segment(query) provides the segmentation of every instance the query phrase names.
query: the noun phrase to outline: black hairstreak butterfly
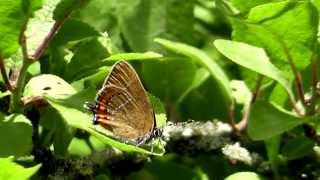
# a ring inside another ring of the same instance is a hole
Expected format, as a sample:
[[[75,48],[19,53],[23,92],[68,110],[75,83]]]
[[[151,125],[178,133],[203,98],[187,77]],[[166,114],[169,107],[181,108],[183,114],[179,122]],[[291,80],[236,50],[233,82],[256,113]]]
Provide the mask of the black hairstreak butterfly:
[[[107,77],[102,87],[97,94],[96,100],[95,104],[87,103],[84,105],[86,109],[90,110],[94,115],[93,120],[93,124],[99,124],[113,133],[116,138],[128,143],[134,144],[140,146],[145,144],[154,138],[162,135],[162,129],[156,128],[156,121],[152,106],[145,90],[134,68],[128,63],[124,61],[118,61],[113,67],[110,74]]]

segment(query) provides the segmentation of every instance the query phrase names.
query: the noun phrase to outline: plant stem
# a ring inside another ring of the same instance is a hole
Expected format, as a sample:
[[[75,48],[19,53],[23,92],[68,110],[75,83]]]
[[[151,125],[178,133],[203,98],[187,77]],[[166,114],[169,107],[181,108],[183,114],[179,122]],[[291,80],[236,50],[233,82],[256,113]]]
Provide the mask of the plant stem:
[[[25,84],[25,80],[27,72],[28,67],[32,64],[32,61],[28,59],[23,61],[22,66],[20,70],[18,79],[16,85],[16,89],[14,89],[14,90],[11,97],[12,97],[10,107],[10,112],[19,112],[21,109],[21,105],[22,105],[20,100],[22,96],[23,91]]]
[[[280,41],[284,49],[284,51],[287,57],[287,59],[290,65],[292,71],[294,75],[296,87],[297,95],[298,93],[299,98],[304,106],[306,107],[307,105],[307,103],[305,99],[303,85],[301,75],[298,71],[294,63],[290,53],[284,42]]]
[[[307,115],[311,115],[315,114],[316,110],[316,105],[318,97],[319,99],[319,94],[317,92],[317,87],[318,79],[317,72],[318,70],[317,65],[318,55],[315,51],[311,59],[311,69],[312,85],[312,89],[311,87],[312,93],[311,97],[308,101],[308,105],[309,105],[306,109],[306,113]]]
[[[4,81],[5,85],[7,90],[12,91],[13,89],[10,82],[8,77],[6,71],[3,58],[1,56],[0,59],[0,69],[3,81]]]
[[[31,59],[36,60],[40,58],[51,40],[52,40],[54,36],[64,23],[67,19],[71,13],[73,11],[68,11],[63,17],[55,22],[51,29],[42,42],[37,48],[33,55],[31,55]]]
[[[252,96],[250,102],[249,102],[247,107],[244,113],[242,120],[238,123],[236,124],[236,128],[239,132],[240,131],[244,130],[247,126],[252,104],[255,103],[256,100],[259,94],[261,85],[263,78],[263,77],[264,76],[260,75],[257,80],[254,92],[253,91]]]

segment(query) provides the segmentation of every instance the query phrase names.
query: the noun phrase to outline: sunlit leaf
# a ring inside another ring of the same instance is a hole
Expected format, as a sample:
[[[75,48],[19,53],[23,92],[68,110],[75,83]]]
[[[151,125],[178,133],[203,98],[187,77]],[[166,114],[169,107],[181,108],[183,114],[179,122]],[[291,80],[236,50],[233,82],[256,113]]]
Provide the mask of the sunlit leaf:
[[[38,171],[41,166],[41,164],[36,165],[32,167],[26,168],[14,162],[12,157],[11,159],[10,157],[8,158],[0,158],[0,179],[12,180],[21,179],[29,179]]]
[[[220,52],[234,62],[246,68],[275,80],[284,87],[292,99],[294,99],[293,93],[291,89],[291,85],[286,75],[271,63],[269,58],[263,49],[243,43],[226,40],[215,40],[214,44]]]

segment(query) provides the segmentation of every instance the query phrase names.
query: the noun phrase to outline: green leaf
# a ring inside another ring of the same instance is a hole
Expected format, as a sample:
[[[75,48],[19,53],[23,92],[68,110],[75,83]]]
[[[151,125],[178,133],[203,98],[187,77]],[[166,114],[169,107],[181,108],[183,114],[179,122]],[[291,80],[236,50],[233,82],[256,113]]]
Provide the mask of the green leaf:
[[[121,49],[123,45],[123,37],[120,31],[119,23],[116,15],[116,11],[118,4],[119,6],[119,1],[115,0],[93,0],[95,1],[90,1],[88,5],[72,16],[72,18],[79,20],[88,24],[92,27],[94,27],[97,31],[105,33],[107,29],[108,36],[110,39],[112,43],[111,44],[111,48],[108,48],[110,53],[116,53],[123,52]]]
[[[20,114],[13,114],[9,116],[8,116],[1,120],[0,121],[0,157],[6,157],[11,155],[18,156],[22,156],[30,153],[31,152],[32,144],[32,126],[29,120],[24,116]]]
[[[230,105],[226,100],[223,93],[215,80],[209,75],[209,78],[201,84],[198,88],[193,90],[186,96],[184,100],[178,108],[182,111],[181,116],[186,119],[191,119],[205,121],[209,119],[219,119],[224,121],[228,121],[228,116]]]
[[[289,71],[290,67],[288,60],[288,55],[292,57],[292,61],[299,70],[306,68],[310,64],[310,60],[315,43],[316,43],[318,27],[318,14],[315,7],[308,1],[280,1],[282,2],[269,3],[252,8],[249,14],[247,21],[243,21],[235,20],[232,22],[234,31],[233,32],[233,40],[246,42],[259,47],[263,47],[271,58],[273,64],[285,71]]]
[[[187,61],[183,58],[163,58],[162,60],[146,61],[143,63],[142,70],[142,78],[144,81],[147,89],[153,94],[160,98],[160,99],[169,103],[175,103],[182,93],[189,87],[192,82],[192,77],[194,77],[197,67],[191,61]]]
[[[77,81],[74,81],[72,84],[73,87],[79,91],[83,90],[89,87],[93,87],[93,88],[97,89],[101,88],[101,86],[106,78],[112,67],[110,66],[105,66],[103,67],[98,69],[97,72],[89,76],[87,76]]]
[[[284,87],[289,95],[294,101],[294,96],[287,76],[271,63],[267,55],[263,49],[243,43],[226,40],[215,40],[214,44],[220,52],[234,62],[240,65],[253,71],[268,77],[276,81]]]
[[[88,156],[93,153],[99,151],[101,151],[107,148],[109,146],[107,146],[94,136],[89,136],[88,134],[88,137],[82,138],[78,137],[74,137],[71,142],[68,148],[68,153],[72,156],[83,157]]]
[[[54,17],[53,15],[54,20],[60,20],[66,18],[71,12],[76,10],[86,5],[91,0],[61,0],[54,11]]]
[[[278,172],[279,154],[280,151],[281,135],[277,135],[279,136],[274,136],[268,139],[264,140],[265,142],[266,149],[269,162],[270,162],[271,166],[272,169],[275,174]]]
[[[24,92],[24,97],[39,96],[47,96],[55,98],[62,98],[76,93],[72,86],[59,77],[54,75],[48,74],[43,74],[32,78],[26,85]]]
[[[109,61],[126,60],[138,60],[151,59],[155,59],[163,57],[161,54],[150,51],[143,53],[126,53],[114,54],[105,59]]]
[[[74,129],[67,124],[63,118],[56,109],[55,109],[51,107],[48,107],[41,109],[40,114],[41,112],[40,123],[44,130],[48,132],[44,138],[44,142],[42,143],[48,146],[52,145],[53,144],[54,151],[56,156],[64,157],[67,153],[68,148],[71,141],[74,135]]]
[[[94,29],[94,28],[83,22],[76,20],[70,20],[66,21],[58,32],[54,37],[54,40],[53,38],[52,43],[54,43],[54,45],[63,45],[71,41],[77,41],[82,40],[86,38],[92,37],[96,37],[100,36],[99,32]],[[77,29],[77,31],[74,30]]]
[[[264,140],[283,133],[301,124],[314,119],[311,117],[298,117],[292,113],[285,110],[273,104],[267,102],[261,101],[257,101],[253,106],[250,114],[248,128],[248,133],[250,137],[254,140]]]
[[[231,0],[231,4],[235,7],[241,12],[239,13],[245,13],[249,12],[250,9],[258,5],[263,4],[270,2],[269,0]]]
[[[282,151],[282,155],[286,157],[286,159],[291,160],[301,158],[313,152],[313,146],[315,145],[313,141],[305,137],[301,136],[302,137],[298,137],[289,141],[283,146]]]
[[[34,11],[41,7],[42,3],[42,0],[7,0],[3,1],[0,1],[0,35],[1,39],[0,44],[0,57],[7,58],[11,56],[16,53],[19,48],[19,40],[20,34],[29,18],[32,16]]]
[[[219,66],[219,65],[214,62],[207,54],[200,50],[194,47],[181,43],[171,41],[163,39],[158,38],[154,41],[162,45],[168,49],[178,54],[180,54],[188,57],[204,67],[209,71],[211,75],[217,82],[221,90],[226,101],[230,104],[232,103],[232,99],[231,90],[229,86],[229,82],[228,78],[224,72]]]
[[[8,91],[2,92],[0,92],[0,99],[7,96],[11,95],[11,92],[7,90]]]
[[[189,163],[182,163],[177,160],[174,158],[178,159],[178,157],[174,157],[173,153],[168,155],[163,156],[165,157],[158,158],[154,158],[151,162],[146,164],[142,170],[133,173],[127,178],[128,180],[143,179],[194,179],[198,180],[202,179],[204,180],[209,179],[207,175],[202,168],[199,167],[198,164],[192,164],[195,166],[190,167],[190,163],[191,159],[187,159]]]
[[[13,161],[13,158],[9,157],[10,158],[0,158],[0,179],[12,180],[21,179],[29,179],[38,171],[41,166],[41,164],[36,165],[32,167],[26,168],[18,164]]]
[[[210,74],[207,70],[206,68],[199,68],[196,73],[191,84],[190,85],[180,96],[177,101],[177,104],[179,104],[183,102],[183,101],[190,93],[191,92],[199,87],[209,78]]]
[[[93,100],[96,93],[95,89],[90,88],[83,91],[74,95],[69,98],[62,100],[47,98],[47,99],[50,104],[59,114],[67,125],[69,127],[81,129],[88,132],[97,138],[102,142],[106,144],[110,145],[124,151],[145,153],[146,154],[161,155],[164,153],[162,149],[156,147],[156,151],[152,152],[146,150],[142,148],[131,145],[125,144],[113,139],[109,136],[111,132],[109,132],[104,128],[100,126],[94,126],[91,121],[92,115],[85,111],[84,107],[83,109],[83,104],[88,101]],[[156,117],[162,117],[161,113],[155,111]],[[163,120],[157,119],[157,124],[162,124]]]
[[[22,6],[24,13],[25,14],[29,16],[32,16],[35,10],[40,9],[42,6],[43,0],[25,0],[23,1],[22,2]]]
[[[153,43],[153,39],[157,37],[169,37],[184,42],[192,43],[193,39],[193,34],[194,32],[192,27],[194,22],[193,11],[195,0],[189,0],[182,1],[178,0],[162,1],[136,0],[125,0],[117,2],[116,15],[118,18],[119,26],[124,38],[131,49],[135,52],[141,52],[149,50],[155,50],[159,48]]]
[[[71,82],[72,81],[77,80],[94,72],[100,67],[104,65],[102,60],[108,56],[108,52],[106,48],[102,45],[98,39],[99,38],[91,38],[89,39],[84,41],[77,45],[77,47],[75,50],[74,54],[69,63],[68,63],[64,73],[64,77],[67,81]]]
[[[242,179],[251,180],[263,180],[267,179],[262,176],[254,172],[238,172],[236,173],[235,173],[225,178],[225,180],[244,180]]]

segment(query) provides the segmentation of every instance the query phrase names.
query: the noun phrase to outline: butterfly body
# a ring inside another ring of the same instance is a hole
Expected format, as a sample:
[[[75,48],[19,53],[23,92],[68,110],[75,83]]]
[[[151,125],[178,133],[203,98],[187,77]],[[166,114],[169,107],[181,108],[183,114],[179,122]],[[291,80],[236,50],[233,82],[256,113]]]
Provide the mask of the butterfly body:
[[[93,120],[93,124],[99,124],[113,133],[116,138],[126,142],[138,145],[142,145],[149,142],[153,138],[161,136],[162,130],[156,128],[156,122],[152,106],[140,80],[137,74],[131,65],[124,61],[118,61],[113,67],[110,73],[104,82],[102,87],[97,94],[96,103],[92,104],[87,103],[85,106],[88,110],[92,111],[94,115]]]

